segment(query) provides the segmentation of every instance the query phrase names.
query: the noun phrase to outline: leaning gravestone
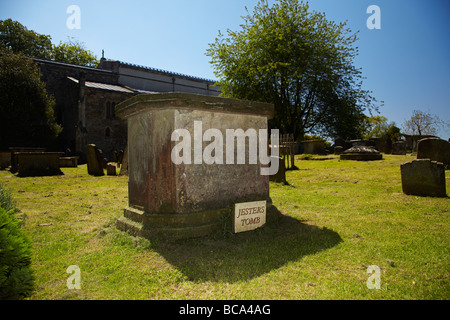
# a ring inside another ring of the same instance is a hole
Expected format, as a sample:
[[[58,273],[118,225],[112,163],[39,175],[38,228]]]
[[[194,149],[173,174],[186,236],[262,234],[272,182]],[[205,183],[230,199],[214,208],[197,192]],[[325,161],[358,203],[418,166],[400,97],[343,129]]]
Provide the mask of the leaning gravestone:
[[[273,116],[273,105],[265,103],[238,100],[184,93],[160,93],[138,95],[116,106],[116,116],[127,120],[128,130],[127,158],[128,162],[128,181],[129,204],[124,210],[124,216],[118,219],[117,227],[134,235],[150,238],[157,237],[173,239],[203,236],[209,234],[222,231],[231,217],[235,204],[254,201],[264,201],[270,206],[269,187],[269,176],[260,174],[263,166],[260,162],[250,163],[249,156],[251,156],[249,138],[244,153],[246,161],[240,164],[236,162],[240,155],[236,138],[228,133],[241,129],[245,132],[255,131],[257,140],[261,138],[259,129],[267,129],[267,120]],[[181,152],[178,148],[181,143],[188,145]],[[215,157],[205,157],[209,150]],[[213,153],[209,148],[217,143]],[[227,159],[230,154],[235,159]],[[258,219],[245,221],[249,223]]]
[[[441,162],[445,165],[450,165],[450,142],[448,141],[437,138],[426,138],[418,141],[417,154],[417,159],[429,159],[433,161]]]
[[[401,165],[401,170],[402,188],[404,193],[410,195],[427,196],[442,197],[446,197],[446,186],[444,164],[426,159],[420,159],[405,163]]]
[[[90,144],[86,146],[86,154],[87,164],[88,174],[96,176],[102,176],[105,174],[104,173],[101,155],[98,148],[97,148],[95,144]]]

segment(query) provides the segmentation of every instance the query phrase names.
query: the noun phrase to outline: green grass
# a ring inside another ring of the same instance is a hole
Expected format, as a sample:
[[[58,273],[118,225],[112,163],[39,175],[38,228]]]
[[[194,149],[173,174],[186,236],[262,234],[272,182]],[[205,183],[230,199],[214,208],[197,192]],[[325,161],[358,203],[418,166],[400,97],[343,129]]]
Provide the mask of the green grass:
[[[450,199],[410,196],[403,194],[401,188],[400,164],[414,159],[411,155],[401,156],[384,155],[384,160],[371,162],[339,161],[337,157],[321,161],[296,159],[298,170],[286,172],[289,185],[270,182],[270,192],[273,203],[283,215],[281,219],[253,232],[171,242],[153,241],[132,237],[114,228],[115,220],[123,214],[123,209],[127,204],[127,177],[94,177],[87,174],[86,165],[75,168],[63,168],[64,176],[31,178],[19,178],[6,171],[0,171],[0,182],[10,188],[20,210],[18,215],[25,219],[24,229],[32,241],[33,259],[32,267],[36,278],[36,289],[30,299],[450,299],[449,223]],[[65,281],[71,275],[65,272],[70,265],[79,265],[81,272],[81,290],[69,290]],[[367,269],[371,264],[381,267],[381,289],[367,289],[366,282],[369,276]],[[446,171],[447,190],[450,190],[450,172]]]

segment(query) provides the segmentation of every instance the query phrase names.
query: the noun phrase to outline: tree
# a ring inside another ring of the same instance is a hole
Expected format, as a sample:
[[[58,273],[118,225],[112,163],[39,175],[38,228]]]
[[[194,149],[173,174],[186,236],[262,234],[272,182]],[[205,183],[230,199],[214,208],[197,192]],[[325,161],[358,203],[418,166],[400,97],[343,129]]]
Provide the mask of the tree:
[[[94,54],[90,51],[86,49],[84,43],[78,41],[72,38],[70,38],[68,42],[64,43],[60,42],[60,44],[53,47],[52,54],[52,58],[56,61],[63,62],[91,67],[96,67],[99,62]]]
[[[442,126],[449,125],[449,124],[439,119],[437,116],[430,113],[419,110],[413,110],[412,116],[409,120],[405,121],[403,125],[404,133],[414,135],[437,135],[438,129]]]
[[[254,9],[253,14],[246,15],[239,31],[228,30],[226,37],[220,33],[207,51],[222,90],[222,96],[259,101],[272,102],[275,107],[275,115],[268,125],[278,128],[283,133],[293,133],[296,138],[312,131],[332,136],[338,134],[345,137],[360,133],[359,127],[362,123],[364,110],[376,109],[374,104],[375,100],[368,92],[361,89],[362,82],[361,71],[354,66],[352,62],[357,54],[357,48],[352,47],[357,38],[343,22],[338,24],[327,20],[323,13],[309,12],[309,5],[297,0],[278,0],[273,6],[269,6],[267,0],[260,0]]]
[[[45,35],[39,34],[32,30],[29,30],[19,22],[8,19],[6,20],[0,20],[0,30],[1,34],[0,41],[0,51],[19,54],[21,53],[28,57],[45,59],[91,67],[96,67],[98,63],[97,57],[90,51],[86,49],[84,43],[78,41],[71,37],[68,41],[64,43],[60,42],[58,46],[52,44],[50,35]]]
[[[400,133],[400,129],[396,126],[394,121],[389,123],[387,118],[383,116],[372,116],[365,119],[366,127],[363,136],[364,139],[378,138],[386,136],[390,137],[392,141],[393,140],[398,137]]]
[[[32,30],[29,30],[24,26],[18,22],[11,19],[0,20],[0,50],[5,52],[22,53],[27,56],[45,59],[50,59],[52,55],[52,49],[51,36],[39,34]]]
[[[50,146],[62,129],[55,121],[54,111],[55,100],[47,94],[44,83],[40,78],[37,67],[32,60],[21,55],[8,54],[0,55],[0,149],[5,149],[12,146]]]

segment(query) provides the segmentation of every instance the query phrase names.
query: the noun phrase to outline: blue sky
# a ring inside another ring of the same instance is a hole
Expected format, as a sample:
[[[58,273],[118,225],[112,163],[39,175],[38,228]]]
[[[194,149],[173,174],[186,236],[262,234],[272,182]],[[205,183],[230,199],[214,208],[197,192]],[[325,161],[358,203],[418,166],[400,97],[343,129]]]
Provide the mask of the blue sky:
[[[50,0],[46,1],[0,0],[0,19],[10,18],[39,33],[50,35],[55,44],[73,37],[82,42],[100,58],[103,49],[107,58],[215,80],[213,71],[205,52],[220,30],[225,33],[227,29],[237,30],[245,12],[245,5],[251,11],[258,0],[155,0],[145,1],[89,0]],[[384,106],[380,108],[380,113],[401,127],[404,121],[411,117],[412,110],[418,109],[438,115],[442,120],[450,121],[450,0],[309,0],[310,9],[325,13],[329,20],[346,21],[353,31],[359,30],[359,39],[356,44],[359,48],[359,55],[354,64],[361,68],[365,77],[364,88],[372,91],[376,98],[384,102]],[[378,5],[381,13],[381,29],[369,30],[365,24],[370,15],[366,11],[370,5]],[[81,29],[67,29],[66,22],[70,15],[66,11],[71,4],[80,7]],[[450,139],[450,127],[439,131],[440,138]]]

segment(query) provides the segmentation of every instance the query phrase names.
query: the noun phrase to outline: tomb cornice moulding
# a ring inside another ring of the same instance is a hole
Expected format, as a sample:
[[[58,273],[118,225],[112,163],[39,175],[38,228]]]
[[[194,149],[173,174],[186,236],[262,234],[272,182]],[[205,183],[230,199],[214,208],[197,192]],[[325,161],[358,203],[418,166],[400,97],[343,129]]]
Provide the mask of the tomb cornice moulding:
[[[116,106],[116,116],[124,119],[149,109],[185,109],[238,114],[244,114],[265,116],[269,119],[273,118],[274,112],[274,108],[273,104],[267,103],[219,97],[177,92],[171,93],[140,94],[121,103]]]

